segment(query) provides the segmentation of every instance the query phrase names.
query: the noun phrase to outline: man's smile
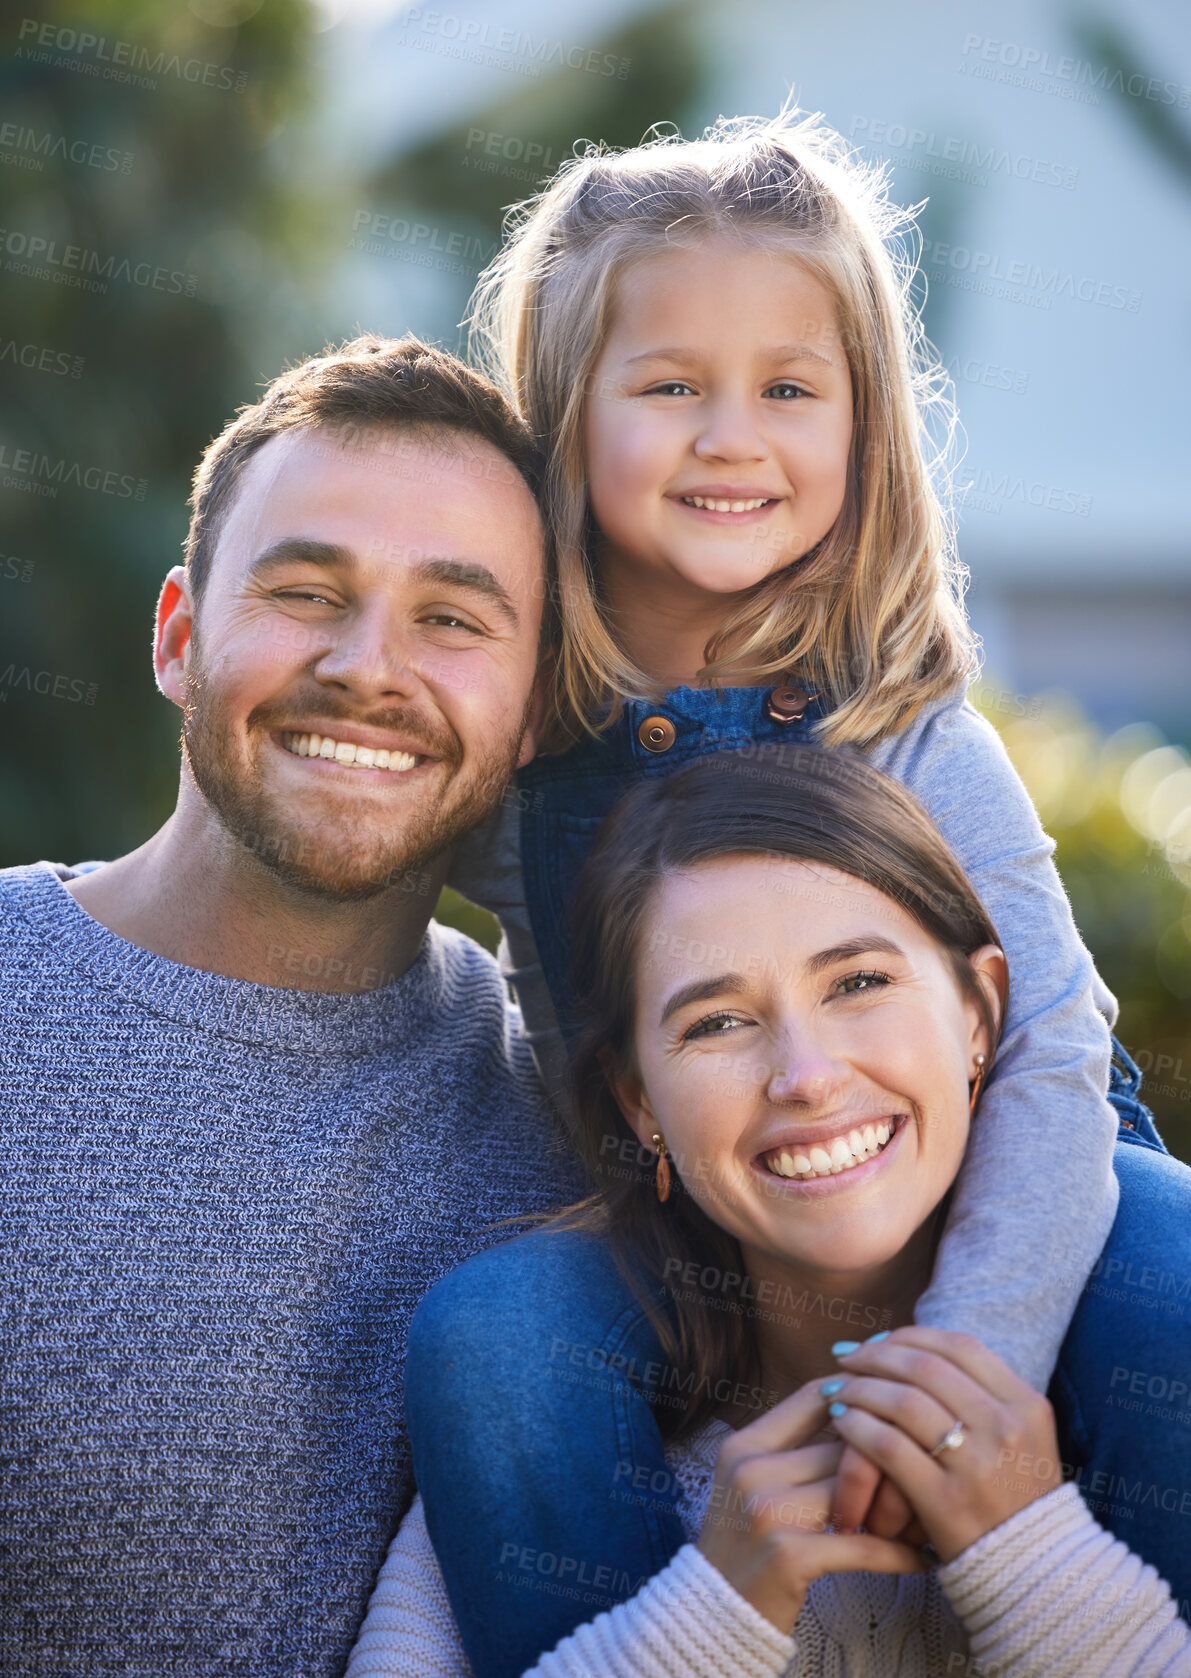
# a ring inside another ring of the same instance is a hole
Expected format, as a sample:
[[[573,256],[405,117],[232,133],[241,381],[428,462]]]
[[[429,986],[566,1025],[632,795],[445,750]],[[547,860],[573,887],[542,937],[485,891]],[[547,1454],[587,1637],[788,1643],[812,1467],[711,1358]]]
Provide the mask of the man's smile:
[[[282,731],[279,736],[281,745],[293,756],[333,763],[338,766],[392,773],[404,773],[438,760],[397,747],[375,746],[328,734]]]

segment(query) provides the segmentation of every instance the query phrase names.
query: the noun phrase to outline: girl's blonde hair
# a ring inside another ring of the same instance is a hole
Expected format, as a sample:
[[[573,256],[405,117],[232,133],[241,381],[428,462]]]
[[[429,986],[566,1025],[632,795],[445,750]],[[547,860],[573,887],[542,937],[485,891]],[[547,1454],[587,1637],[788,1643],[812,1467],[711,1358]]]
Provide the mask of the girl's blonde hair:
[[[924,335],[910,289],[916,260],[904,242],[917,214],[889,203],[883,169],[856,161],[842,137],[789,102],[774,120],[721,119],[694,143],[670,133],[619,153],[594,145],[564,163],[548,187],[510,212],[503,249],[479,280],[470,313],[473,353],[504,388],[548,450],[543,502],[556,548],[562,639],[555,674],[553,748],[614,721],[623,696],[657,701],[659,689],[618,645],[602,613],[583,449],[584,401],[610,326],[616,281],[628,263],[664,249],[725,237],[746,248],[783,248],[826,287],[833,300],[853,385],[854,425],[844,505],[833,529],[810,553],[756,585],[707,644],[701,681],[729,683],[734,669],[761,679],[797,668],[822,695],[830,711],[818,728],[823,742],[867,744],[906,726],[921,707],[976,669],[976,649],[962,609],[964,574],[955,557],[946,460],[956,428],[946,375]]]

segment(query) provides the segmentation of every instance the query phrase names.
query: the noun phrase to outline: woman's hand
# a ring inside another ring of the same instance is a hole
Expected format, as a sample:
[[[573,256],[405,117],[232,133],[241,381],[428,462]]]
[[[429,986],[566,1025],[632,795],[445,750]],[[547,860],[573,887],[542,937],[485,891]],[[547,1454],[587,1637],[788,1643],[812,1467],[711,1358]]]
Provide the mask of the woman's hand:
[[[834,1480],[843,1447],[826,1433],[827,1405],[818,1379],[794,1393],[763,1416],[725,1440],[719,1452],[715,1480],[697,1547],[731,1585],[778,1629],[789,1635],[801,1610],[809,1582],[826,1573],[839,1571],[922,1572],[922,1560],[912,1547],[871,1535],[838,1535],[827,1531],[834,1495]]]
[[[1016,1376],[996,1354],[972,1336],[943,1330],[909,1326],[838,1359],[845,1384],[831,1396],[847,1409],[831,1418],[839,1435],[888,1476],[909,1502],[943,1562],[954,1560],[976,1540],[1061,1483],[1057,1436],[1051,1404]],[[963,1422],[962,1443],[955,1449],[936,1450],[958,1420]]]
[[[861,1525],[869,1532],[888,1538],[899,1538],[910,1544],[920,1545],[926,1541],[926,1535],[907,1500],[889,1478],[855,1448],[849,1445],[844,1448],[837,1474],[832,1519],[833,1528],[840,1533],[855,1532]]]

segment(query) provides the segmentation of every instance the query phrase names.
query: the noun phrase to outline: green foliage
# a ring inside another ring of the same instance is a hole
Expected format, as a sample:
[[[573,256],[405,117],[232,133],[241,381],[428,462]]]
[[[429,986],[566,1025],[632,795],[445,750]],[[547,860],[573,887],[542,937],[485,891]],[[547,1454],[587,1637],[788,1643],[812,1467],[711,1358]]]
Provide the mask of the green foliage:
[[[0,441],[8,468],[20,456],[35,462],[0,494],[4,523],[0,580],[0,726],[1,866],[46,855],[62,860],[109,856],[140,843],[170,810],[176,783],[177,714],[154,693],[150,655],[153,600],[168,568],[179,561],[190,480],[200,453],[261,378],[247,349],[286,265],[287,195],[279,188],[268,149],[280,123],[303,105],[311,12],[305,0],[197,0],[195,9],[161,0],[93,0],[40,12],[43,38],[6,28],[5,120],[50,143],[45,154],[29,147],[4,165],[6,247],[0,262],[6,376],[0,397]],[[101,157],[99,165],[60,155],[62,139],[82,157]],[[218,27],[196,16],[236,18],[242,22]]]
[[[1078,926],[1104,980],[1121,1003],[1117,1036],[1144,1071],[1143,1094],[1171,1151],[1191,1163],[1191,769],[1181,748],[1167,744],[1155,728],[1138,723],[1105,738],[1066,694],[1052,693],[1026,703],[986,680],[973,699],[995,725],[1037,806],[1044,826],[1056,841],[1056,859]]]

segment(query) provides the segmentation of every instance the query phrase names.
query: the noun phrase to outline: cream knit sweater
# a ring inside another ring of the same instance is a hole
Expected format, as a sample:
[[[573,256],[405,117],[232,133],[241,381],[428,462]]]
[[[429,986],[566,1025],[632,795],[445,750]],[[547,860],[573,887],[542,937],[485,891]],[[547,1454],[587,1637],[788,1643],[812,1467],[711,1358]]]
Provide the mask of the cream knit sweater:
[[[709,1497],[719,1445],[730,1428],[715,1419],[666,1450],[667,1461],[680,1487],[679,1514],[690,1542],[635,1597],[581,1626],[541,1659],[524,1678],[950,1678],[1191,1678],[1191,1628],[1179,1618],[1166,1582],[1096,1523],[1072,1484],[1039,1499],[932,1574],[901,1577],[862,1573],[828,1575],[812,1583],[792,1636],[782,1634],[737,1593],[695,1547]],[[471,1678],[418,1497],[389,1549],[344,1678]]]

